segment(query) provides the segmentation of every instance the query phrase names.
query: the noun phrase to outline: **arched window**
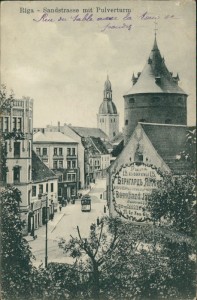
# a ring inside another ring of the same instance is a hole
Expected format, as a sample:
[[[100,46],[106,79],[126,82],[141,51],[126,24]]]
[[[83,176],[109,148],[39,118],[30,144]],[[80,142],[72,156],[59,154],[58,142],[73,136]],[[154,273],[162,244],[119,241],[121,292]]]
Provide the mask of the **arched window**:
[[[152,100],[153,105],[154,104],[159,103],[160,99],[159,97],[153,97]]]
[[[129,98],[129,102],[130,104],[134,104],[135,103],[135,99],[133,98]]]

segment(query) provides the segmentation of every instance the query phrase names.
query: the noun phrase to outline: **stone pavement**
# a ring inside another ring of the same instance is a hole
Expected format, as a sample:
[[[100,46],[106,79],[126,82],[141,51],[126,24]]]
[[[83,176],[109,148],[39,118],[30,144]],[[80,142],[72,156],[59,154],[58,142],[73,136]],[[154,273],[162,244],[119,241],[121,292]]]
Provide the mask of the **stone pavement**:
[[[57,207],[57,212],[55,212],[53,220],[49,220],[47,225],[48,227],[48,232],[49,234],[53,232],[56,228],[58,224],[65,215],[65,207],[62,207],[61,213],[59,210],[59,207]],[[35,229],[34,236],[35,234],[35,237],[34,239],[33,237],[29,235],[24,237],[28,242],[31,242],[35,240],[35,239],[36,238],[41,235],[43,236],[44,232],[44,231],[46,227],[44,224],[43,226],[38,228],[39,229]],[[90,191],[92,187],[92,186],[88,189],[79,190],[79,193],[86,194],[88,194]],[[73,204],[69,204],[69,206],[71,205]],[[80,200],[75,200],[78,201]]]

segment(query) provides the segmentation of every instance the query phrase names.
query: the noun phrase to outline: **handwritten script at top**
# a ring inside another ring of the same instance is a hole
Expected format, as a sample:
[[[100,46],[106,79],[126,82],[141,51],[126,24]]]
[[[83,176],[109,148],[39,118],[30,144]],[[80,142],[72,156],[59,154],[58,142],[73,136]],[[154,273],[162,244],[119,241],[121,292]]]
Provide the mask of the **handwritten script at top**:
[[[81,15],[77,14],[73,16],[66,17],[60,16],[55,19],[54,17],[49,16],[49,14],[47,13],[42,14],[40,18],[35,19],[34,17],[33,21],[36,22],[50,23],[55,22],[65,22],[69,21],[76,22],[99,22],[106,21],[110,22],[103,27],[101,29],[102,32],[108,29],[125,29],[130,30],[134,26],[130,23],[133,19],[130,12],[128,12],[125,16],[120,18],[118,15],[113,16],[97,17],[92,14],[94,13],[86,13]],[[154,16],[147,13],[149,12],[146,12],[142,14],[137,18],[143,21],[152,20],[156,20],[160,19],[160,16]],[[167,15],[163,17],[165,18],[163,19],[178,19],[173,15]],[[116,21],[121,21],[124,23],[120,24],[117,24]],[[125,23],[129,20],[129,24]],[[109,23],[113,21],[113,24]]]

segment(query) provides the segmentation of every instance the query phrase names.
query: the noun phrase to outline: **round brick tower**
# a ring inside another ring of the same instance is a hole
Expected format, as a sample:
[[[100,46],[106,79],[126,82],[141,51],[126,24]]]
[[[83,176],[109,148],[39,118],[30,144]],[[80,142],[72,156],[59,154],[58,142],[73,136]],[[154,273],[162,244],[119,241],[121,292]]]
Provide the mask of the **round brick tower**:
[[[169,72],[165,64],[164,58],[162,58],[157,45],[156,35],[154,44],[149,57],[142,72],[137,75],[132,77],[133,86],[124,96],[124,143],[126,144],[133,132],[138,122],[142,122],[166,124],[172,124],[187,125],[187,94],[178,86],[179,76],[173,77],[172,73]]]

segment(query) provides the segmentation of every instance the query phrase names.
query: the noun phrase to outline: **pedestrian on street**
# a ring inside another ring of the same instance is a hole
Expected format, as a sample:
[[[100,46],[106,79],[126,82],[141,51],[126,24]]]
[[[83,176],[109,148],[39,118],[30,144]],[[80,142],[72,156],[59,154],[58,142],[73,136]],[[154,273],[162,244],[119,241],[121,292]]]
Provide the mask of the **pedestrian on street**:
[[[62,206],[61,202],[59,205],[59,210],[61,213]]]

